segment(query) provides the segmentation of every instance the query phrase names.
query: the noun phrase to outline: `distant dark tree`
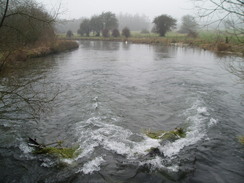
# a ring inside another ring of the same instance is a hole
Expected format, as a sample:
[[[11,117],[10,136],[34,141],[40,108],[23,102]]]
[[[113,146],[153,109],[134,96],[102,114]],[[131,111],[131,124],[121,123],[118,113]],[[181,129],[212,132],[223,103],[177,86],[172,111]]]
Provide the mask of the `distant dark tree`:
[[[68,30],[66,34],[66,37],[71,38],[73,36],[73,32],[70,30]]]
[[[156,17],[153,22],[155,25],[154,30],[155,28],[155,32],[160,34],[160,36],[165,36],[166,32],[167,32],[171,30],[176,27],[176,22],[178,21],[170,16],[166,15],[162,15],[157,17]]]
[[[179,31],[180,33],[184,33],[188,34],[188,36],[192,37],[196,37],[197,35],[197,31],[198,25],[194,17],[190,15],[186,15],[182,17],[182,24]]]
[[[100,32],[103,30],[103,26],[102,17],[100,16],[95,15],[91,18],[90,23],[90,27],[92,31],[96,33],[96,36],[100,36]]]
[[[80,30],[79,28],[78,32],[82,37],[85,33],[87,37],[88,36],[89,36],[91,30],[90,25],[90,20],[88,19],[84,19],[80,25]]]
[[[102,20],[103,28],[104,29],[112,30],[113,29],[118,28],[118,21],[115,14],[114,14],[110,12],[105,12],[100,15],[100,16]]]
[[[120,33],[118,29],[113,29],[112,34],[113,37],[119,37],[120,35]]]
[[[103,37],[109,37],[109,30],[107,29],[103,29],[102,33]]]
[[[131,33],[130,35],[130,31],[126,26],[122,31],[122,35],[126,37],[126,38],[130,37]]]

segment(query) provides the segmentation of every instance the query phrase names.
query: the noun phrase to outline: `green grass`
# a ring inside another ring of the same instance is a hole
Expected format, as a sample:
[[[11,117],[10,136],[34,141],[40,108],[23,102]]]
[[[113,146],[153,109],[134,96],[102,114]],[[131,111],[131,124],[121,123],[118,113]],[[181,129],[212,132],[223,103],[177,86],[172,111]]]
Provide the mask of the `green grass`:
[[[77,149],[78,148],[65,148],[49,147],[43,147],[43,148],[36,150],[32,153],[37,154],[44,154],[53,155],[60,158],[74,158],[78,156]]]
[[[242,144],[244,144],[244,136],[240,136],[242,137],[238,137],[239,142]]]
[[[195,39],[187,37],[187,35],[176,32],[167,32],[165,36],[166,37],[159,37],[159,35],[155,33],[151,33],[145,34],[138,31],[132,31],[131,34],[131,38],[162,38],[166,39],[183,40],[195,40],[199,39],[203,42],[210,43],[221,42],[225,42],[227,36],[228,38],[230,43],[240,44],[240,41],[244,42],[244,35],[238,38],[234,35],[226,33],[227,32],[213,31],[199,31],[198,33],[198,37]],[[84,36],[81,36],[77,34],[73,34],[75,35],[71,38],[74,39],[92,39],[99,40],[110,39],[114,37],[104,38],[102,36],[98,37],[93,36],[92,34],[88,37]],[[66,35],[64,34],[59,34],[58,37],[61,38],[66,38]],[[125,37],[121,36],[117,38],[114,39],[121,39]]]
[[[131,37],[141,38],[148,37],[158,37],[158,34],[152,33],[143,33],[136,31],[132,31],[131,33]]]
[[[156,131],[146,131],[145,134],[149,137],[153,139],[171,140],[179,139],[180,138],[184,138],[186,136],[186,132],[181,128],[176,128],[175,130],[169,131],[162,131],[164,130]]]
[[[239,36],[238,38],[233,34],[229,34],[225,32],[213,31],[200,31],[199,34],[199,38],[204,41],[207,42],[211,43],[218,42],[224,42],[226,41],[226,37],[228,37],[229,43],[236,44],[241,44],[239,43],[244,42],[244,34],[243,36]]]

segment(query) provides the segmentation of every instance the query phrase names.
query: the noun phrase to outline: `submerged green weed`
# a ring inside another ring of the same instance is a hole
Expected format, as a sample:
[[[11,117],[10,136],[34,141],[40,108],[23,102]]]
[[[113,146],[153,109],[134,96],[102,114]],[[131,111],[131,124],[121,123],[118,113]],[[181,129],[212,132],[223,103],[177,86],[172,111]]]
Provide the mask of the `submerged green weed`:
[[[181,128],[176,128],[175,130],[169,131],[162,131],[164,130],[157,131],[151,132],[153,131],[146,131],[145,134],[149,137],[155,139],[170,140],[178,139],[180,138],[184,138],[186,136],[186,132]]]
[[[239,142],[242,144],[244,144],[244,136],[240,136],[242,137],[238,137]]]
[[[44,147],[34,151],[34,154],[47,154],[56,156],[60,158],[74,158],[78,156],[77,149],[79,148],[66,148],[50,147]]]

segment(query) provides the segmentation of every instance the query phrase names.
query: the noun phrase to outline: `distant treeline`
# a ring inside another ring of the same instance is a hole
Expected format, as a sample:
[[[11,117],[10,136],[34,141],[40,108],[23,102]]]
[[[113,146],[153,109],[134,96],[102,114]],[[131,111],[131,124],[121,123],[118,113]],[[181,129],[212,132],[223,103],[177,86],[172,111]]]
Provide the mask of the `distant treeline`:
[[[76,33],[80,35],[89,37],[90,35],[98,37],[101,35],[104,37],[111,37],[109,36],[117,37],[121,36],[129,37],[131,31],[137,31],[146,34],[151,33],[149,32],[157,33],[161,36],[165,36],[166,33],[173,30],[181,33],[186,34],[191,37],[197,37],[198,24],[193,16],[189,15],[183,15],[181,25],[177,28],[177,20],[169,15],[163,14],[154,18],[151,24],[149,18],[144,15],[139,15],[121,14],[117,15],[111,12],[104,12],[98,15],[94,15],[89,18],[84,18],[76,20],[67,21],[62,21],[56,24],[56,29],[57,33],[66,34],[67,37],[72,37]]]
[[[131,31],[139,31],[146,30],[150,31],[152,27],[152,23],[148,17],[144,15],[140,15],[136,14],[135,15],[129,14],[118,14],[120,15],[116,15],[116,17],[118,21],[118,29],[121,31],[124,27],[128,27]],[[84,19],[88,19],[84,17],[79,19],[65,20],[60,20],[55,23],[55,28],[57,33],[65,33],[70,30],[71,31],[76,34],[80,27],[80,25],[83,21]]]

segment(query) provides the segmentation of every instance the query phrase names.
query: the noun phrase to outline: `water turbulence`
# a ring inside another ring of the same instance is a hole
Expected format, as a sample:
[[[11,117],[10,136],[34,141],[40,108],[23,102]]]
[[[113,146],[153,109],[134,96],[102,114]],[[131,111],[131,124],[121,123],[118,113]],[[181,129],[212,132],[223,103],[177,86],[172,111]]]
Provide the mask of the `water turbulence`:
[[[242,159],[243,147],[235,138],[243,132],[243,107],[241,95],[244,85],[235,83],[235,77],[219,66],[217,59],[211,53],[193,49],[169,47],[102,42],[82,41],[78,50],[44,59],[31,60],[38,66],[32,66],[24,76],[41,74],[47,82],[46,91],[51,94],[55,92],[47,87],[55,83],[64,87],[56,99],[52,101],[52,111],[43,111],[36,122],[31,119],[18,121],[14,120],[4,120],[0,127],[1,133],[0,161],[3,166],[0,169],[2,176],[0,180],[4,182],[25,182],[168,182],[227,182],[231,180],[240,183],[243,177],[243,168]],[[47,144],[55,140],[64,140],[64,147],[77,147],[76,154],[73,158],[59,158],[44,154],[33,154],[33,147],[28,146],[26,139],[29,135]],[[165,133],[174,131],[176,129],[183,129],[184,136],[174,136],[177,138],[162,138]],[[158,138],[151,138],[146,132],[156,132],[161,130],[166,131]],[[33,87],[38,89],[40,86],[33,82]],[[10,173],[13,166],[16,170],[15,174]],[[11,115],[16,115],[13,110]],[[41,70],[38,64],[42,66]]]
[[[112,117],[108,118],[99,116],[99,114],[93,113],[94,116],[84,121],[77,122],[75,126],[75,134],[78,136],[80,147],[83,150],[77,158],[76,161],[82,160],[84,164],[77,172],[81,172],[84,174],[91,174],[102,169],[105,169],[111,162],[111,157],[116,163],[115,170],[120,169],[121,166],[125,168],[126,166],[135,168],[136,169],[147,169],[148,172],[159,171],[164,172],[169,178],[177,180],[179,172],[187,173],[188,172],[194,171],[194,161],[196,161],[196,157],[193,153],[197,143],[200,141],[208,140],[207,133],[209,129],[217,124],[217,119],[212,118],[208,110],[203,101],[197,99],[190,108],[186,109],[181,115],[184,121],[179,125],[183,127],[186,132],[186,136],[184,138],[180,138],[172,142],[168,141],[164,141],[157,139],[153,139],[147,136],[141,130],[141,133],[134,133],[130,130],[122,127],[118,125],[120,118]],[[99,110],[98,97],[96,96],[93,105],[94,109]],[[156,154],[149,154],[151,148],[158,148],[160,152]],[[187,169],[182,162],[188,164]],[[133,177],[139,172],[135,171]],[[116,174],[120,174],[117,171]]]

